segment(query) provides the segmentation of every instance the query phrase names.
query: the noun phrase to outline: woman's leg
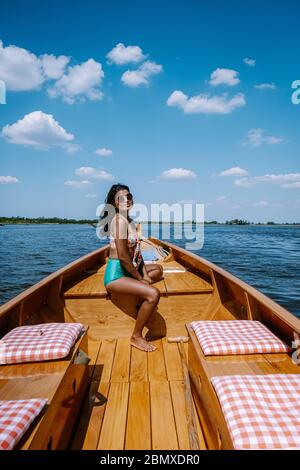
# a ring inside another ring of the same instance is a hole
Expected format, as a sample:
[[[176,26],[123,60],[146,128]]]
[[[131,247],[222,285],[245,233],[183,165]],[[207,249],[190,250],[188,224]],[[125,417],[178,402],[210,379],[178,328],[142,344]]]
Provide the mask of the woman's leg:
[[[150,352],[155,350],[157,348],[150,344],[143,338],[142,333],[144,327],[151,314],[152,314],[159,301],[160,293],[157,288],[145,284],[140,281],[127,277],[122,277],[106,285],[106,288],[109,293],[120,294],[127,294],[138,295],[142,302],[137,314],[136,323],[131,339],[131,344],[139,349]]]
[[[148,275],[151,279],[152,283],[154,283],[160,281],[162,278],[163,280],[163,268],[161,265],[152,263],[154,264],[149,264],[145,265],[147,272]],[[139,300],[136,306],[137,309],[139,309],[141,304],[142,300]]]
[[[160,281],[162,278],[163,280],[163,268],[162,266],[158,264],[152,263],[153,264],[149,264],[145,265],[147,272],[147,273],[151,279],[152,283],[154,283]],[[141,304],[142,300],[139,300],[136,306],[137,309],[139,309]]]
[[[159,264],[151,263],[153,264],[149,264],[145,265],[147,272],[153,283],[156,282],[160,281],[163,277],[163,267]]]

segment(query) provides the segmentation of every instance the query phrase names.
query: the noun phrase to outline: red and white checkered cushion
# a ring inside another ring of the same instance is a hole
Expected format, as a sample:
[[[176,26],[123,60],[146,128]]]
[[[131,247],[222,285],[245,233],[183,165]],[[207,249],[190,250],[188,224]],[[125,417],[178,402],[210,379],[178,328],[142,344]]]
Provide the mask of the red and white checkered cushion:
[[[30,425],[42,410],[47,402],[47,399],[28,399],[24,400],[16,400],[0,401],[0,450],[12,450],[28,429]]]
[[[256,375],[211,377],[211,381],[216,391],[235,449],[269,449],[300,448],[300,374],[273,374],[271,375]]]
[[[44,324],[18,327],[12,330],[0,340],[0,364],[10,364],[27,362],[44,361],[62,358],[67,356],[79,335],[84,329],[83,325],[79,323],[50,323]]]
[[[283,353],[291,351],[289,347],[272,333],[268,328],[258,321],[246,320],[231,320],[227,321],[197,321],[190,323],[197,337],[204,354],[205,355],[230,355],[245,354],[268,353]]]

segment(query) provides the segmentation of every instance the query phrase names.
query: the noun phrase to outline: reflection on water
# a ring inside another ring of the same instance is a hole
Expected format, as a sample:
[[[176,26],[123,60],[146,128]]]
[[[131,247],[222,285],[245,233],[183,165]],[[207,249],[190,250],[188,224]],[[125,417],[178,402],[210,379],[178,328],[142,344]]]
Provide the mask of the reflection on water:
[[[206,225],[204,231],[204,240],[203,247],[195,253],[220,266],[261,291],[295,314],[300,317],[300,263],[299,259],[300,243],[300,228],[283,226],[242,226]],[[94,227],[87,225],[5,225],[0,228],[0,304],[5,302],[44,277],[83,255],[108,243],[98,239]],[[143,227],[143,235],[147,234],[160,238],[166,239],[185,249],[187,242],[194,241],[190,238],[196,228],[191,225],[183,227],[187,240],[182,239],[182,226],[173,224],[170,231],[161,225],[154,224]],[[198,227],[196,235],[198,241],[203,241],[201,231]]]

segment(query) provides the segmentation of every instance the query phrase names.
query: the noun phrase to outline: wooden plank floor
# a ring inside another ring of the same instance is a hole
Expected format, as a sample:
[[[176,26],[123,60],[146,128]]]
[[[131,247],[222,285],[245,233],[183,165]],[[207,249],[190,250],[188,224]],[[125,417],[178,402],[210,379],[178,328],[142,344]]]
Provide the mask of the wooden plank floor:
[[[125,312],[109,300],[105,299],[91,299],[84,298],[80,299],[65,299],[65,305],[68,311],[75,322],[81,322],[90,326],[89,337],[95,340],[110,339],[123,337],[128,338],[131,334],[135,323],[136,311],[135,302],[132,303],[132,308]],[[155,337],[155,332],[160,333],[164,336],[186,335],[185,323],[203,318],[203,314],[210,300],[211,294],[203,294],[199,295],[172,295],[160,298],[157,310],[153,315],[148,327]],[[129,305],[129,298],[126,304]]]
[[[185,409],[184,387],[180,357],[177,343],[167,343],[166,338],[152,342],[157,346],[157,351],[150,353],[146,353],[131,347],[129,339],[120,338],[115,340],[104,340],[99,343],[99,351],[94,356],[93,372],[90,388],[72,444],[72,449],[97,449],[101,450],[124,449],[189,449],[188,430]],[[199,422],[198,423],[198,434],[201,448],[205,450],[205,444]]]

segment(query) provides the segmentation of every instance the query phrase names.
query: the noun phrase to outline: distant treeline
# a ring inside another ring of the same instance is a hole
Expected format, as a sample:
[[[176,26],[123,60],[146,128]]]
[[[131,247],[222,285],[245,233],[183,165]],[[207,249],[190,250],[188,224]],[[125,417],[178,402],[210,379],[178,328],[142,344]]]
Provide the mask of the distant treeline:
[[[16,216],[18,217],[0,217],[0,224],[89,224],[94,225],[98,223],[98,219],[72,219],[53,217],[49,218],[45,217],[32,218],[24,217]],[[300,225],[300,222],[296,223],[297,222],[292,223],[288,222],[282,223],[278,223],[271,221],[264,223],[260,222],[256,223],[241,219],[234,219],[232,220],[226,220],[225,224],[228,225]],[[224,225],[224,222],[219,222],[214,220],[212,221],[205,221],[204,224],[217,224]],[[162,224],[168,222],[158,222],[142,221],[141,224],[153,223],[157,223]],[[189,223],[196,224],[195,221],[188,220],[183,223]],[[180,222],[172,222],[171,220],[170,224],[180,224]]]
[[[79,219],[81,220],[53,217],[49,218],[45,217],[32,218],[22,217],[0,217],[0,223],[9,224],[52,224],[87,224],[96,223],[99,221],[92,219],[94,220],[88,219]]]

